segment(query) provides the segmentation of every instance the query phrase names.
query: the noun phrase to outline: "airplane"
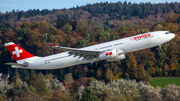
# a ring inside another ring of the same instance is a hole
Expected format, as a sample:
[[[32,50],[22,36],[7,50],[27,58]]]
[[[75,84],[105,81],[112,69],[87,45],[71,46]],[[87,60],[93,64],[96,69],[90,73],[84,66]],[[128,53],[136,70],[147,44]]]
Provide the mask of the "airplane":
[[[105,60],[108,62],[121,60],[125,58],[125,54],[128,53],[144,49],[153,47],[158,46],[162,46],[160,45],[174,38],[176,34],[165,31],[153,31],[155,32],[150,32],[129,37],[116,40],[98,44],[82,48],[73,48],[58,46],[52,43],[50,45],[54,48],[64,50],[66,50],[66,52],[56,54],[48,56],[42,57],[35,56],[25,50],[19,46],[12,42],[9,42],[4,44],[16,61],[18,63],[5,63],[8,65],[12,65],[12,68],[16,68],[35,69],[54,69],[63,68],[76,65],[90,63],[92,64],[92,67],[88,69],[96,69],[98,64],[97,63],[98,61]]]

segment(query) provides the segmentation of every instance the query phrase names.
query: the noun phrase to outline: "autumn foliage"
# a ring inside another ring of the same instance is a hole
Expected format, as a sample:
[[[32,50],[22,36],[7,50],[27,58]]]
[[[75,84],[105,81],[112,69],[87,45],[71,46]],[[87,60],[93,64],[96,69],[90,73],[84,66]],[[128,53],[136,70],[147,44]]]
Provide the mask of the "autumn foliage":
[[[139,90],[135,89],[136,93],[133,97],[124,92],[118,93],[112,97],[113,94],[110,92],[114,89],[107,89],[95,96],[96,92],[91,89],[85,88],[91,86],[90,84],[96,83],[98,86],[98,81],[104,81],[103,86],[106,87],[105,83],[110,82],[108,87],[111,88],[109,85],[115,86],[115,80],[127,79],[139,81],[148,81],[150,77],[180,77],[180,14],[179,3],[161,3],[159,4],[143,3],[138,4],[124,1],[126,2],[108,3],[108,2],[92,4],[88,4],[84,6],[68,9],[58,10],[54,9],[50,11],[46,9],[41,11],[39,9],[29,10],[27,12],[21,11],[15,11],[4,13],[0,13],[0,73],[7,73],[9,67],[10,75],[11,75],[10,82],[15,85],[0,86],[6,88],[1,92],[2,97],[0,96],[1,99],[8,98],[7,100],[23,100],[21,99],[30,100],[63,100],[68,101],[73,99],[73,101],[84,99],[109,100],[118,101],[120,100],[118,99],[132,101],[130,100],[139,98],[143,101],[148,97],[149,101],[155,100],[151,97],[155,95],[156,100],[169,100],[173,99],[177,100],[180,98],[177,95],[179,91],[179,87],[172,85],[167,86],[160,91],[159,89],[153,90],[152,87],[145,87]],[[119,61],[110,62],[102,61],[99,62],[100,66],[96,71],[90,70],[86,68],[92,64],[85,64],[54,70],[37,70],[17,69],[13,69],[3,63],[11,62],[15,62],[15,61],[3,44],[7,42],[14,42],[34,55],[41,56],[46,56],[65,51],[61,50],[53,49],[49,46],[50,42],[58,45],[67,47],[80,48],[127,37],[135,35],[160,30],[165,30],[176,34],[176,37],[167,43],[161,45],[161,51],[156,47],[138,51],[126,54],[126,59]],[[81,97],[77,95],[81,92]],[[89,94],[94,96],[85,96]],[[20,78],[23,81],[19,81]],[[9,92],[5,92],[9,89]],[[23,93],[19,92],[23,90]],[[21,83],[26,82],[28,83]]]

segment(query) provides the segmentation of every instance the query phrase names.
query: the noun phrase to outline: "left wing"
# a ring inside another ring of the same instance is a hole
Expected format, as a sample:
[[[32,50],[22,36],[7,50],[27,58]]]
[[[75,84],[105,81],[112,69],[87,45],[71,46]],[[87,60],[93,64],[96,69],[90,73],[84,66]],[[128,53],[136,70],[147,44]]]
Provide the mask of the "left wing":
[[[87,60],[92,60],[99,56],[99,54],[103,52],[102,50],[89,50],[77,48],[72,48],[66,47],[58,46],[52,43],[49,44],[53,47],[52,48],[60,49],[68,51],[69,56],[70,55],[74,55],[74,57],[80,56],[78,57],[81,58],[82,58],[82,57]]]

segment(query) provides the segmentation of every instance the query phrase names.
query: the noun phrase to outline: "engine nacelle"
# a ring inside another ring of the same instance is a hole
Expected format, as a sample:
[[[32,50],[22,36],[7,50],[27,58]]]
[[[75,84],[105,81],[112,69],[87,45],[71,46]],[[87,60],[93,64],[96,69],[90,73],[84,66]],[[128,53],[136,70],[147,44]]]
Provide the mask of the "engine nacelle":
[[[118,49],[114,49],[112,50],[106,51],[100,54],[99,56],[100,60],[104,60],[104,59],[108,60],[111,59],[115,59],[119,60],[120,59],[125,58],[125,56],[124,51]],[[123,54],[124,54],[124,55],[123,56]]]
[[[120,60],[125,59],[125,54],[122,54],[117,57],[112,59],[108,59],[105,61],[109,62],[116,61]]]

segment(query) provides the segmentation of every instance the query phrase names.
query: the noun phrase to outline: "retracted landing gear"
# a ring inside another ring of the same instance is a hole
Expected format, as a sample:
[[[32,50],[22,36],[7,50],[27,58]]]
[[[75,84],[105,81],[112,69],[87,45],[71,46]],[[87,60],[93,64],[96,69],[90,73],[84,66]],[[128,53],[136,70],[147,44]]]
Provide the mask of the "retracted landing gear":
[[[161,51],[161,45],[157,46],[159,47],[159,51]]]
[[[94,63],[92,63],[91,66],[88,67],[89,70],[92,70],[92,68],[95,72],[100,66],[100,64],[96,62]]]

